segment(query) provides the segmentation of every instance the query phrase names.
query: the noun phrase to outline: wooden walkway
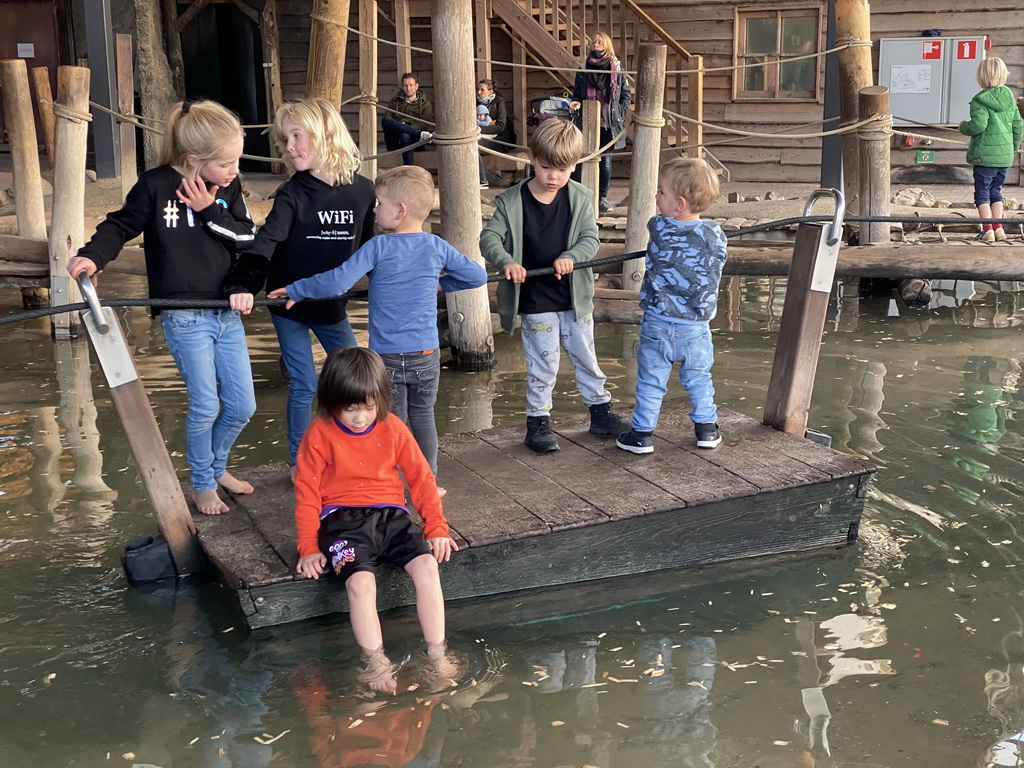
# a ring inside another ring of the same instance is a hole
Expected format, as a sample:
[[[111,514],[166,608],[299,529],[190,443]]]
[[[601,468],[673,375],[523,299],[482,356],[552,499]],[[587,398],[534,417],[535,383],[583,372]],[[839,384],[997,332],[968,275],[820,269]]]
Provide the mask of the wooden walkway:
[[[873,466],[817,444],[776,431],[738,413],[720,410],[723,443],[713,451],[696,449],[686,400],[666,402],[652,455],[638,456],[617,449],[613,442],[588,435],[586,416],[553,419],[562,449],[554,454],[538,455],[523,447],[523,427],[507,427],[441,438],[438,476],[449,491],[443,506],[460,550],[441,570],[446,600],[479,596],[750,557],[846,545],[855,540]],[[345,591],[331,578],[308,580],[297,576],[292,494],[285,464],[261,467],[244,474],[257,488],[257,494],[235,500],[229,515],[196,517],[200,542],[228,586],[232,588],[250,627],[263,627],[346,610]],[[414,603],[411,580],[396,571],[380,579],[378,603],[381,609]]]

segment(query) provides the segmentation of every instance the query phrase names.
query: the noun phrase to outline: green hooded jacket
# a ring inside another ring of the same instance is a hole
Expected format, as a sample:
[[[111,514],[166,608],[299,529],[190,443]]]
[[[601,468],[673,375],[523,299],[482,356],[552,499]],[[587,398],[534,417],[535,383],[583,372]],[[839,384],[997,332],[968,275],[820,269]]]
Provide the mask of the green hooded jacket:
[[[997,86],[979,92],[973,97],[970,104],[971,120],[960,122],[959,131],[971,138],[967,152],[967,162],[973,165],[998,168],[1008,168],[1013,162],[1015,152],[1020,148],[1024,123],[1017,108],[1013,94],[1007,86]]]

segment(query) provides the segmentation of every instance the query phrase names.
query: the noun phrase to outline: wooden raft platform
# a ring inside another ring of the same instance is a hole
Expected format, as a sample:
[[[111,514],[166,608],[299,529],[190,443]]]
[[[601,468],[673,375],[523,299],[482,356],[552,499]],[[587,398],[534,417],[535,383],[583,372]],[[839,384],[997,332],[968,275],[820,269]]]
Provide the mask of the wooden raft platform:
[[[651,455],[635,456],[587,433],[587,416],[552,419],[562,450],[540,456],[523,447],[524,428],[514,426],[441,438],[438,475],[449,491],[443,506],[460,549],[441,569],[446,600],[452,600],[765,555],[849,545],[855,541],[870,477],[876,467],[815,443],[782,433],[732,411],[719,410],[724,442],[715,450],[697,450],[685,400],[666,402]],[[332,577],[310,580],[297,576],[292,491],[284,463],[257,468],[243,474],[258,488],[254,495],[235,499],[230,514],[195,517],[201,545],[234,594],[250,627],[263,627],[348,609],[345,592]],[[415,602],[410,579],[396,570],[379,580],[378,607],[384,609]]]

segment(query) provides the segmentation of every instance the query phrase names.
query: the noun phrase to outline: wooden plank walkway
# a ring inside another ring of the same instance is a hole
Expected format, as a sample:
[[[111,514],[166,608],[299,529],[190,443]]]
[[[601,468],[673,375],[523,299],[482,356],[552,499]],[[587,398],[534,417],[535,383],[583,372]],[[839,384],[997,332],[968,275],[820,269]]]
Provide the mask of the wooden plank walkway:
[[[443,506],[460,550],[441,570],[446,600],[487,595],[744,558],[851,544],[856,535],[873,466],[815,443],[775,431],[750,418],[722,409],[719,416],[724,442],[714,451],[696,449],[686,399],[666,402],[652,455],[636,456],[588,434],[585,415],[553,419],[561,451],[540,456],[524,448],[522,427],[507,427],[441,438],[438,474],[449,491]],[[250,627],[269,626],[347,609],[345,591],[331,578],[308,580],[297,576],[292,492],[285,464],[259,467],[244,474],[258,488],[255,495],[234,499],[229,515],[196,517],[200,543],[237,599]],[[380,578],[378,604],[383,609],[415,602],[410,579],[396,571]]]

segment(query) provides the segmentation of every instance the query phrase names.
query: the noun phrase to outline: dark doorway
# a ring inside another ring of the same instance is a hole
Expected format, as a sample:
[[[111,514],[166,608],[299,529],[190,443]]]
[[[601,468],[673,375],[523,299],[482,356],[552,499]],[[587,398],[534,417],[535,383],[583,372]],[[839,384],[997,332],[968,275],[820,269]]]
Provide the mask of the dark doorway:
[[[243,124],[268,123],[261,37],[258,25],[231,3],[209,3],[181,33],[186,95],[189,100],[213,99],[238,114]],[[269,139],[260,128],[246,129],[245,154],[269,156]],[[242,170],[267,172],[271,168],[265,162],[242,160]],[[182,13],[189,6],[179,4],[177,12]]]

